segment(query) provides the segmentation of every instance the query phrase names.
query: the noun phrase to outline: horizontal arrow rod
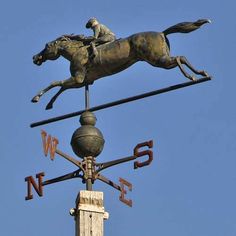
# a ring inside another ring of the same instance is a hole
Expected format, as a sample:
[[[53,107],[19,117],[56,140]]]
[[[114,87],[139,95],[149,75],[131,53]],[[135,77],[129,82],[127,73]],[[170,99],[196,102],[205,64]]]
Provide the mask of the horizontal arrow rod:
[[[55,178],[48,180],[47,180],[43,182],[42,183],[43,186],[50,184],[51,184],[67,180],[74,178],[82,178],[82,175],[79,174],[80,170],[76,170],[78,171],[75,171],[71,173]]]
[[[98,174],[97,179],[98,179],[107,184],[120,191],[122,191],[121,187],[115,183],[104,176],[100,174]]]
[[[205,77],[194,81],[190,81],[183,83],[175,85],[160,89],[149,92],[134,96],[119,100],[108,103],[93,107],[88,110],[92,112],[108,108],[126,103],[137,100],[167,92],[174,90],[175,90],[204,82],[208,81],[212,79],[211,77]],[[86,111],[87,110],[82,110],[75,112],[56,117],[48,119],[33,123],[29,126],[32,128],[43,125],[47,124],[66,119],[81,115],[82,113]]]
[[[134,156],[130,156],[128,157],[127,157],[111,161],[103,163],[97,163],[94,165],[98,167],[98,169],[96,170],[96,174],[97,173],[103,170],[112,166],[120,164],[126,162],[133,160],[134,160],[138,157]]]
[[[55,152],[59,155],[63,157],[67,160],[69,161],[78,167],[83,171],[84,171],[84,169],[81,162],[76,160],[76,159],[73,158],[68,155],[57,149],[56,150]]]

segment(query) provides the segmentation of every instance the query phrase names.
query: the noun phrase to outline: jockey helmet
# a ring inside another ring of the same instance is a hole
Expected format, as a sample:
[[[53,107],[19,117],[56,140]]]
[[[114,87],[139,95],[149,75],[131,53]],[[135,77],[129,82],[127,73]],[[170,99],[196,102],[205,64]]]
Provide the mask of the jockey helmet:
[[[96,18],[94,17],[90,19],[89,20],[86,24],[86,28],[91,28],[91,27],[96,25],[97,23],[98,25],[98,22]]]

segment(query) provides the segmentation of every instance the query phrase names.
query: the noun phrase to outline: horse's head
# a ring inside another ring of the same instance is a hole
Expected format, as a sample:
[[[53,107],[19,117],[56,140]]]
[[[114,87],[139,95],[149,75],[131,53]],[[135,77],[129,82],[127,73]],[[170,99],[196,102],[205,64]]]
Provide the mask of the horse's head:
[[[58,59],[59,56],[62,56],[67,59],[71,61],[71,59],[74,53],[85,46],[82,40],[80,35],[76,36],[75,35],[76,39],[71,39],[71,36],[69,37],[67,35],[57,38],[57,39],[46,44],[44,49],[39,53],[34,56],[33,57],[33,61],[36,65],[40,65],[44,62],[48,60],[54,60]]]
[[[61,40],[59,39],[52,41],[46,44],[44,49],[39,53],[33,56],[33,61],[36,65],[40,65],[47,60],[56,60],[60,55],[60,50],[61,46],[60,44]]]

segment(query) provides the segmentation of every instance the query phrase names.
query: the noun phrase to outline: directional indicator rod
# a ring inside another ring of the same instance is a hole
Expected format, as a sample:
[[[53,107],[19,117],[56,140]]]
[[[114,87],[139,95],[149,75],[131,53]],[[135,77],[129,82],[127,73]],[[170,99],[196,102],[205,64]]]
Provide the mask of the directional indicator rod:
[[[134,149],[134,155],[132,156],[127,157],[115,160],[109,162],[101,163],[96,163],[95,166],[99,168],[96,171],[96,173],[98,173],[103,170],[112,166],[116,165],[130,161],[134,160],[140,157],[146,156],[146,154],[149,158],[146,161],[142,162],[137,161],[135,162],[134,163],[134,169],[140,168],[148,165],[152,162],[153,158],[153,153],[151,149],[152,147],[153,149],[153,142],[151,139],[150,141],[144,142],[137,145],[136,146]],[[148,150],[146,150],[140,151],[141,148],[148,146]]]
[[[43,182],[42,183],[43,186],[59,182],[67,180],[74,178],[83,178],[83,175],[80,174],[81,170],[80,169],[78,170],[73,172],[59,177],[48,180],[47,180]]]
[[[78,167],[82,170],[84,171],[84,169],[81,162],[75,159],[64,153],[58,149],[57,150],[57,145],[59,142],[57,138],[53,137],[50,135],[48,135],[46,131],[42,130],[41,132],[43,147],[44,153],[46,157],[50,152],[50,159],[53,160],[54,160],[55,156],[55,153],[59,155],[72,163]]]
[[[122,178],[119,178],[120,185],[118,185],[104,176],[100,174],[98,174],[97,179],[98,179],[103,182],[107,184],[121,192],[120,197],[119,195],[119,200],[125,204],[131,207],[132,207],[132,200],[130,199],[126,199],[125,196],[127,193],[125,186],[127,186],[130,192],[131,190],[132,192],[132,184],[126,180]]]
[[[86,183],[86,190],[92,191],[93,184],[97,179],[111,186],[121,192],[119,199],[128,206],[132,206],[132,199],[126,199],[125,196],[127,193],[127,189],[132,192],[132,184],[123,178],[119,178],[120,186],[99,173],[102,172],[101,171],[116,165],[135,160],[134,164],[134,169],[135,169],[150,165],[153,159],[153,142],[152,140],[144,142],[137,144],[133,150],[133,155],[126,157],[102,163],[96,163],[96,158],[91,156],[83,158],[82,162],[81,162],[70,156],[64,153],[57,148],[58,143],[59,143],[58,139],[50,135],[48,135],[46,131],[42,130],[41,134],[43,146],[43,152],[46,156],[50,153],[50,159],[53,160],[55,159],[55,154],[59,155],[75,165],[78,169],[75,171],[68,174],[44,181],[43,180],[44,173],[42,172],[36,175],[36,177],[38,180],[38,185],[32,176],[25,177],[25,181],[27,182],[27,196],[24,198],[27,200],[33,199],[32,188],[33,187],[39,196],[43,196],[43,186],[48,185],[67,180],[75,178],[81,178],[83,183]],[[136,159],[145,157],[143,161],[136,160]]]

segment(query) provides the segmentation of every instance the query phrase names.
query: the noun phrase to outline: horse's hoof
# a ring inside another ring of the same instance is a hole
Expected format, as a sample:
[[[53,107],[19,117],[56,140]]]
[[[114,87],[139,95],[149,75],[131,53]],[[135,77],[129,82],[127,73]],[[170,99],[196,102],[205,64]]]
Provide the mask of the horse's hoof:
[[[205,71],[203,71],[203,75],[207,77],[209,77],[208,73]]]
[[[45,110],[49,110],[53,108],[54,107],[50,104],[48,104],[45,109]]]
[[[192,81],[196,81],[197,80],[194,76],[190,76],[189,79]]]
[[[40,97],[41,96],[36,95],[38,96],[33,97],[31,101],[33,103],[37,103],[39,101]]]

